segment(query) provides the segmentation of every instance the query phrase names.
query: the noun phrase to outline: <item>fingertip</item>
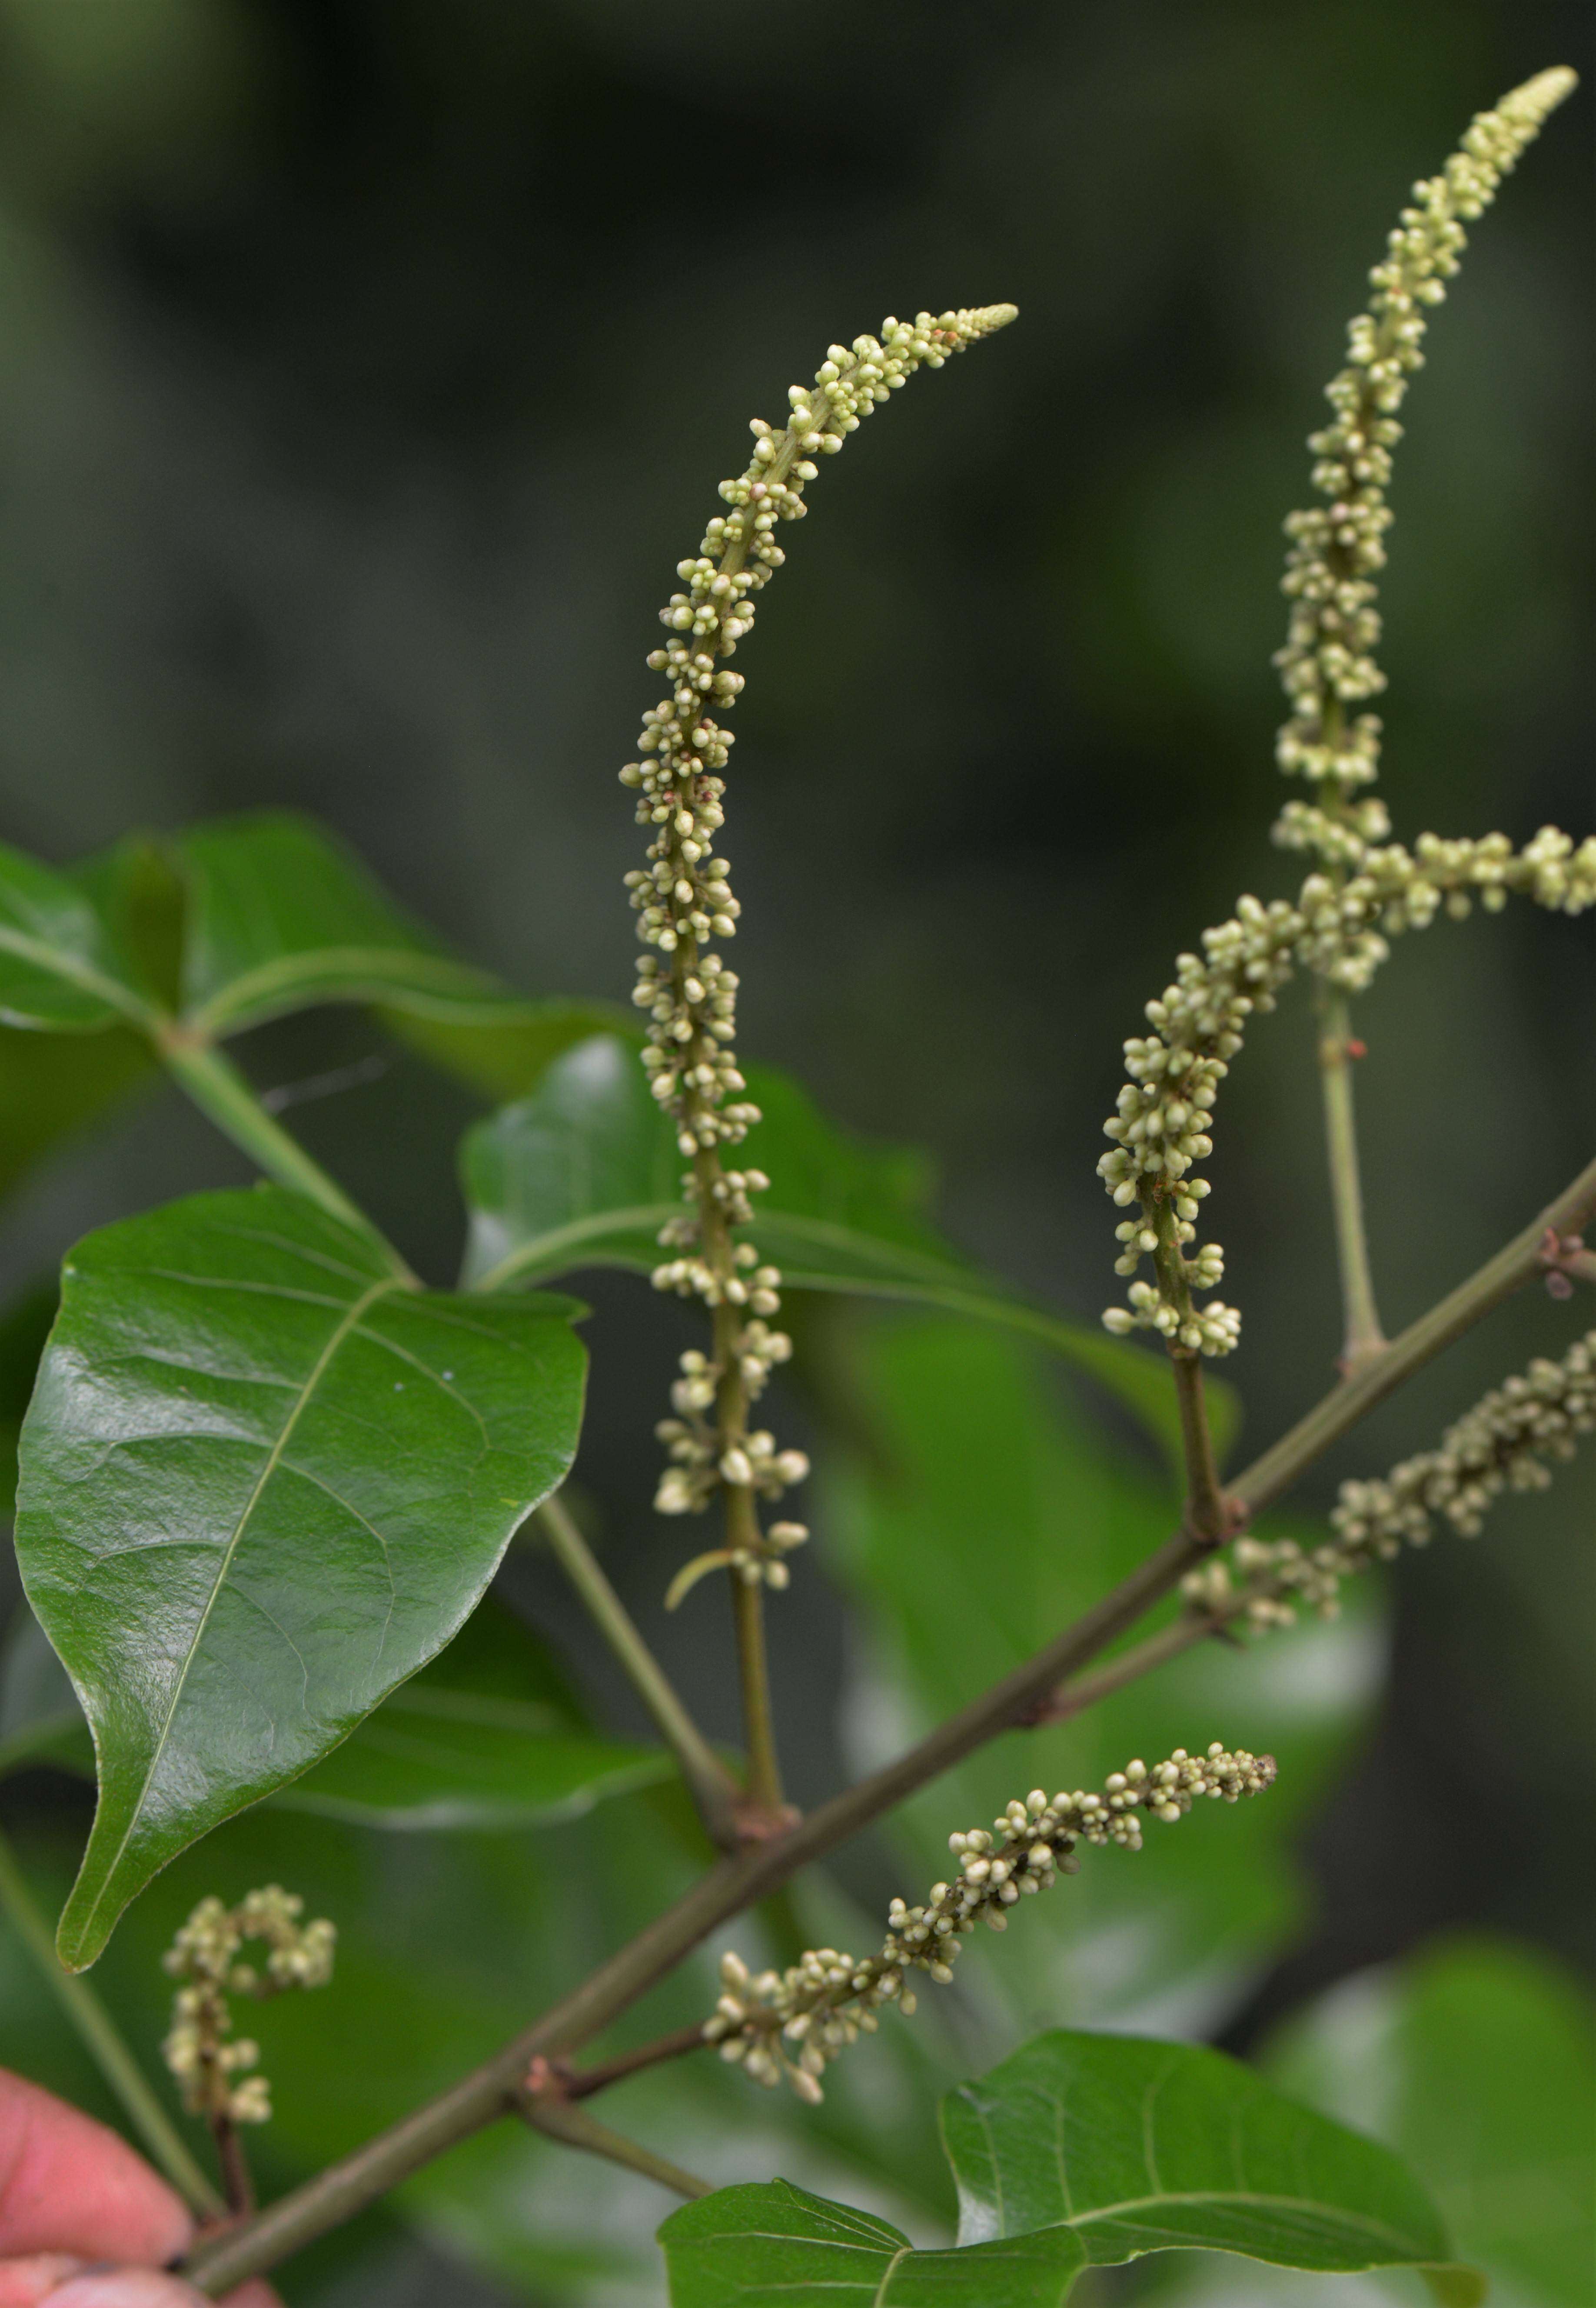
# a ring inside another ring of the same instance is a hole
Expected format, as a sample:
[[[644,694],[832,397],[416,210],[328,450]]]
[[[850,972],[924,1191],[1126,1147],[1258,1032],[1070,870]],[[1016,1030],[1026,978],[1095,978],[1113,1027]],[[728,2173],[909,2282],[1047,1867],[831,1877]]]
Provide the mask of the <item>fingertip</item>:
[[[136,2268],[75,2277],[47,2295],[41,2308],[212,2308],[201,2294],[181,2279],[155,2269]]]
[[[82,2260],[128,2260],[159,2266],[171,2261],[189,2244],[193,2223],[182,2201],[117,2133],[26,2080],[0,2069],[0,2252],[20,2256],[53,2251],[75,2252]]]

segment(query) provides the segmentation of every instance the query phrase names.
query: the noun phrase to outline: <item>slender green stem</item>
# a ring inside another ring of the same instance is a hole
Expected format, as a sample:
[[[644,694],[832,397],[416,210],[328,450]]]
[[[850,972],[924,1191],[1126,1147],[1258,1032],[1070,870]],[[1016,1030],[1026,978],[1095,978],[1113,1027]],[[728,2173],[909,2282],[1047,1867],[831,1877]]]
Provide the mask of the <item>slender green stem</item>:
[[[783,1804],[782,1780],[772,1711],[765,1630],[763,1580],[743,1578],[743,1566],[757,1572],[767,1553],[752,1488],[722,1479],[725,1545],[742,1560],[732,1563],[729,1574],[747,1764],[747,1795],[753,1811],[767,1820],[778,1816]],[[714,1353],[721,1373],[716,1392],[717,1447],[721,1454],[744,1444],[747,1430],[748,1398],[738,1348],[741,1316],[736,1306],[722,1302],[713,1313]],[[734,1272],[732,1235],[708,1182],[719,1172],[718,1152],[712,1149],[694,1165],[699,1182],[701,1233],[707,1256],[719,1271]]]
[[[316,1202],[330,1214],[375,1241],[396,1274],[413,1280],[405,1261],[338,1184],[265,1109],[240,1070],[217,1046],[194,1037],[181,1026],[170,1026],[157,1035],[156,1045],[164,1064],[200,1109],[271,1178]]]
[[[1340,1368],[1350,1377],[1386,1347],[1376,1300],[1364,1216],[1351,1077],[1352,1050],[1349,1009],[1345,997],[1321,982],[1317,996],[1319,1024],[1318,1052],[1344,1332]]]
[[[227,2209],[181,2139],[112,2018],[86,1978],[66,1971],[56,1956],[49,1925],[38,1907],[8,1839],[0,1833],[0,1904],[37,1961],[63,2009],[149,2153],[191,2209],[200,2218],[213,2218]]]
[[[713,1839],[723,1848],[734,1848],[737,1840],[736,1807],[740,1792],[732,1776],[699,1730],[586,1542],[567,1508],[557,1495],[544,1502],[536,1515],[551,1546],[663,1738],[675,1753],[692,1797]]]
[[[1184,1531],[1175,1534],[1071,1627],[900,1757],[816,1809],[785,1835],[722,1860],[639,1934],[476,2071],[232,2234],[199,2248],[185,2272],[214,2297],[348,2219],[458,2141],[507,2112],[534,2056],[556,2057],[591,2039],[716,1929],[1000,1733],[1017,1727],[1061,1683],[1088,1665],[1214,1549]],[[1342,1384],[1230,1486],[1230,1495],[1253,1512],[1284,1491],[1334,1442],[1407,1376],[1526,1281],[1541,1273],[1545,1236],[1575,1234],[1596,1210],[1595,1160],[1524,1231],[1386,1349],[1378,1363]],[[1125,1661],[1114,1661],[1096,1678],[1099,1694],[1129,1678]],[[1156,1639],[1161,1658],[1185,1646],[1172,1629]]]
[[[775,1738],[763,1608],[763,1586],[742,1575],[742,1566],[734,1563],[729,1574],[747,1754],[747,1795],[753,1810],[768,1821],[780,1814],[784,1801],[782,1779]],[[751,1491],[729,1487],[726,1493],[727,1539],[734,1547],[749,1546],[742,1526],[749,1525],[758,1544],[758,1525]]]
[[[1182,1349],[1171,1356],[1178,1398],[1188,1489],[1184,1520],[1191,1534],[1199,1538],[1217,1543],[1226,1535],[1231,1519],[1220,1481],[1206,1410],[1201,1363],[1197,1355]]]
[[[606,2128],[585,2110],[555,2094],[523,2093],[517,2097],[519,2112],[531,2127],[568,2145],[637,2172],[684,2198],[696,2199],[714,2193],[714,2184],[697,2177],[626,2137]]]

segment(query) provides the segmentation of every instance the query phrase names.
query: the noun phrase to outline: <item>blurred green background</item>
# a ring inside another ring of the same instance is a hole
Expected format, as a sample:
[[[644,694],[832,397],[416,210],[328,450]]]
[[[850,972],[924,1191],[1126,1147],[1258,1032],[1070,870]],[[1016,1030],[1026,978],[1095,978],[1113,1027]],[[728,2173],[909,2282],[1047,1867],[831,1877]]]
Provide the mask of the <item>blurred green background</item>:
[[[634,947],[619,886],[637,839],[614,771],[631,752],[657,606],[746,448],[745,421],[883,313],[1012,297],[1021,323],[898,402],[823,474],[749,657],[726,841],[743,903],[743,1047],[800,1073],[835,1117],[934,1152],[954,1237],[1060,1308],[1091,1317],[1113,1296],[1111,1218],[1094,1174],[1124,1036],[1200,928],[1296,870],[1270,848],[1281,517],[1306,495],[1304,436],[1400,199],[1496,92],[1557,60],[1588,75],[1477,235],[1409,408],[1387,587],[1386,792],[1399,834],[1592,827],[1590,12],[1570,0],[1086,0],[1074,5],[658,6],[618,0],[0,0],[0,833],[56,862],[142,825],[270,803],[317,812],[466,952],[530,990],[626,996]],[[1250,2048],[1307,1998],[1464,1926],[1591,1967],[1596,1486],[1589,1457],[1545,1495],[1506,1503],[1478,1546],[1446,1542],[1394,1573],[1389,1678],[1291,1831],[1302,1882],[1214,1989],[1122,2011]],[[1523,912],[1412,938],[1359,1009],[1367,1188],[1385,1313],[1400,1326],[1514,1230],[1587,1159],[1596,1128],[1596,926]],[[1209,1206],[1247,1328],[1234,1377],[1257,1448],[1325,1387],[1338,1339],[1310,1029],[1289,999],[1226,1085]],[[452,1275],[462,1226],[451,1150],[468,1102],[352,1014],[324,1012],[257,1033],[240,1055],[266,1088],[356,1067],[348,1087],[296,1107],[295,1126],[436,1280]],[[579,1477],[607,1563],[683,1679],[727,1687],[718,1614],[657,1611],[679,1549],[651,1515],[652,1421],[682,1320],[617,1279],[594,1283],[595,1406]],[[0,1279],[21,1290],[89,1226],[244,1169],[175,1097],[159,1092],[25,1183],[0,1215]],[[837,1598],[870,1556],[857,1467],[824,1486],[826,1553],[776,1614],[778,1695],[804,1800],[881,1733]],[[647,2299],[633,2275],[578,2278],[433,2205],[423,2221],[485,2275],[383,2230],[365,2263],[306,2281],[305,2300]],[[1303,1502],[1422,1443],[1509,1366],[1566,1345],[1591,1311],[1526,1294],[1367,1425]],[[903,1372],[940,1348],[855,1338],[861,1402],[1041,1387],[1051,1377]],[[597,1707],[631,1720],[540,1562],[514,1557],[510,1599],[571,1646]],[[7,1794],[16,1824],[82,1823],[76,1790],[36,1772]],[[871,1902],[901,1881],[882,1847],[844,1856],[832,1890]],[[27,2063],[29,1976],[5,1975],[0,2057]],[[1201,1737],[1268,1733],[1261,1686],[1235,1729],[1211,1675]],[[468,1883],[460,1847],[423,1840],[396,1869]],[[794,1395],[776,1421],[824,1437],[838,1407]],[[1005,2047],[974,2031],[948,2055],[964,2073]],[[1373,1632],[1338,1687],[1378,1670]],[[567,2211],[589,2177],[559,2167]]]

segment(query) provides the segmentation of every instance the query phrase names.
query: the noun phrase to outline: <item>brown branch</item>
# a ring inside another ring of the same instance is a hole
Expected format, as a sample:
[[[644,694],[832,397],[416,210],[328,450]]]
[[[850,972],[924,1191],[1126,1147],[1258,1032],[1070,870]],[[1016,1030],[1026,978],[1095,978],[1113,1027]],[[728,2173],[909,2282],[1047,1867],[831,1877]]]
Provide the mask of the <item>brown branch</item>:
[[[655,2064],[705,2048],[707,2044],[700,2024],[694,2023],[609,2060],[585,2069],[565,2071],[562,2080],[565,2097],[572,2101],[584,2099]]]
[[[533,2058],[553,2059],[596,2036],[718,1927],[1002,1731],[1014,1727],[1061,1683],[1099,1655],[1217,1545],[1180,1531],[1047,1646],[895,1761],[820,1806],[789,1832],[722,1860],[641,1933],[497,2054],[445,2092],[226,2236],[201,2244],[184,2273],[213,2296],[266,2269],[360,2210],[458,2141],[511,2110]],[[1231,1494],[1250,1513],[1274,1498],[1400,1382],[1523,1283],[1541,1273],[1545,1232],[1575,1234],[1596,1211],[1596,1159],[1501,1252],[1328,1397],[1237,1478]],[[1117,1687],[1123,1661],[1103,1669],[1098,1688]]]

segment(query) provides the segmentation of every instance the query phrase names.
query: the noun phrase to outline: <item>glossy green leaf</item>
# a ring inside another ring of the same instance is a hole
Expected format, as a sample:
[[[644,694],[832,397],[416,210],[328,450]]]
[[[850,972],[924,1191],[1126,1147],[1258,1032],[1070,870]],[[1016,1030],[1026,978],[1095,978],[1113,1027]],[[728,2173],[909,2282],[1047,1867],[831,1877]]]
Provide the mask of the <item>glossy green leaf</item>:
[[[330,834],[307,819],[285,813],[262,813],[212,822],[184,833],[177,846],[192,888],[182,970],[184,1017],[196,1032],[218,1037],[305,1006],[330,1002],[373,1002],[486,1024],[510,998],[493,977],[457,960],[392,901],[364,866]]]
[[[128,966],[91,897],[73,881],[15,850],[0,844],[0,1021],[9,1026],[75,1034],[98,1031],[124,1018],[142,1016],[145,1005],[131,982]]]
[[[126,1902],[176,1851],[231,1813],[302,1774],[453,1635],[479,1598],[517,1526],[570,1467],[579,1424],[584,1363],[565,1302],[464,1301],[405,1288],[369,1240],[279,1188],[195,1196],[88,1237],[64,1267],[63,1303],[23,1433],[16,1545],[30,1601],[73,1675],[96,1737],[101,1787],[95,1827],[60,1933],[64,1961],[91,1961]]]
[[[1077,2235],[1092,2265],[1115,2265],[1148,2252],[1186,2246],[1229,2252],[1291,2268],[1349,2271],[1402,2264],[1427,2272],[1437,2299],[1464,2308],[1485,2292],[1476,2273],[1455,2266],[1445,2226],[1420,2183],[1391,2150],[1285,2097],[1251,2069],[1207,2047],[1123,2036],[1057,2030],[1034,2039],[988,2075],[949,2094],[942,2106],[944,2139],[960,2194],[960,2243],[981,2243],[1065,2224]]]
[[[1206,1644],[1065,1725],[1006,1735],[909,1801],[888,1830],[899,1856],[897,1889],[912,1899],[946,1869],[948,1830],[988,1824],[1007,1801],[1033,1787],[1094,1787],[1135,1755],[1151,1760],[1217,1738],[1277,1754],[1281,1777],[1264,1799],[1220,1813],[1205,1806],[1178,1827],[1152,1826],[1142,1853],[1090,1853],[1077,1876],[1024,1906],[1000,1943],[979,1933],[967,1959],[1000,2049],[1048,2018],[1182,2033],[1220,2025],[1254,1973],[1301,1923],[1306,1892],[1292,1847],[1369,1716],[1384,1665],[1378,1590],[1367,1580],[1349,1585],[1343,1617],[1278,1632],[1245,1650]],[[855,1708],[854,1767],[871,1768],[992,1683],[1090,1606],[1169,1535],[1166,1495],[1083,1413],[1035,1353],[989,1329],[921,1317],[872,1326],[845,1375],[852,1410],[874,1442],[868,1454],[831,1441],[819,1456],[819,1529],[832,1571],[864,1609],[872,1654]]]
[[[796,1081],[770,1069],[749,1068],[749,1087],[765,1118],[750,1132],[740,1157],[769,1175],[772,1188],[759,1198],[752,1239],[782,1269],[786,1287],[929,1305],[991,1321],[1034,1337],[1119,1395],[1174,1452],[1180,1430],[1172,1382],[1164,1359],[1043,1311],[957,1258],[925,1215],[931,1181],[923,1157],[871,1145],[828,1124]],[[632,1043],[612,1034],[582,1042],[550,1066],[537,1090],[470,1131],[463,1147],[463,1178],[472,1223],[465,1279],[474,1287],[493,1291],[598,1264],[648,1271],[659,1262],[658,1229],[678,1210],[682,1164],[669,1122],[649,1092]]]
[[[537,1826],[576,1817],[611,1797],[671,1778],[674,1764],[665,1751],[605,1739],[587,1728],[545,1672],[530,1633],[489,1598],[442,1654],[394,1692],[323,1761],[270,1799],[278,1806],[390,1830],[498,1830]]]
[[[310,1771],[264,1798],[274,1806],[389,1830],[507,1830],[579,1817],[602,1801],[671,1778],[674,1766],[665,1751],[605,1739],[589,1730],[545,1673],[535,1639],[489,1599],[439,1657],[402,1684]],[[94,1746],[69,1678],[25,1604],[0,1656],[0,1774],[39,1761],[93,1777]]]
[[[1035,2039],[985,2078],[951,2092],[942,2105],[944,2139],[960,2195],[959,2243],[951,2251],[919,2252],[889,2223],[779,2182],[722,2190],[673,2214],[660,2229],[676,2308],[927,2308],[947,2301],[973,2308],[1057,2308],[1085,2267],[1119,2265],[1148,2253],[1193,2246],[1321,2272],[1396,2267],[1418,2269],[1446,2308],[1470,2308],[1484,2295],[1480,2277],[1453,2261],[1443,2224],[1422,2188],[1391,2151],[1283,2097],[1248,2067],[1202,2047],[1131,2037],[1055,2031]]]
[[[1287,2026],[1262,2055],[1266,2071],[1287,2090],[1375,2133],[1401,2152],[1443,2206],[1460,2252],[1483,2267],[1518,2308],[1587,2308],[1596,2253],[1596,2015],[1586,1986],[1540,1951],[1503,1941],[1471,1938],[1444,1942],[1403,1963],[1345,1980]]]
[[[1059,2308],[1087,2260],[1077,2237],[1068,2229],[951,2251],[915,2251],[899,2230],[884,2220],[779,2180],[723,2189],[674,2213],[658,2230],[669,2272],[671,2308],[931,2308],[947,2302],[957,2308]]]

